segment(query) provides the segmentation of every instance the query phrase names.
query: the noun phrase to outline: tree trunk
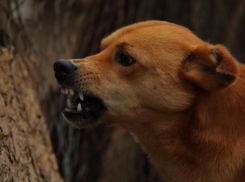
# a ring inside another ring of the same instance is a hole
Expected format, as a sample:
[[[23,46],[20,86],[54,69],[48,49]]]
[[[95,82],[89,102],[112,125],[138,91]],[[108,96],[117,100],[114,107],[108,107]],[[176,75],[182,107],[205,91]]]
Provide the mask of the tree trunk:
[[[13,55],[13,48],[0,48],[0,182],[15,182],[13,181],[25,182],[29,181],[34,182],[36,181],[41,182],[63,182],[59,174],[55,156],[52,150],[51,144],[45,121],[40,108],[37,92],[36,91],[32,73],[36,68],[33,60]]]

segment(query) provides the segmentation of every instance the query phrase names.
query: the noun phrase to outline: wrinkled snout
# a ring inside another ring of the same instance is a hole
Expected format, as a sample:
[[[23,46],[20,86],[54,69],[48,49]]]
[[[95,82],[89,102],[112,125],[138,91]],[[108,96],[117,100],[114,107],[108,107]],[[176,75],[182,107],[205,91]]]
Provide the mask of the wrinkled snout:
[[[77,66],[72,63],[72,62],[65,60],[61,60],[63,59],[56,61],[54,64],[55,77],[60,84],[66,83],[64,82],[68,79],[67,78],[71,77],[72,74],[77,70]]]

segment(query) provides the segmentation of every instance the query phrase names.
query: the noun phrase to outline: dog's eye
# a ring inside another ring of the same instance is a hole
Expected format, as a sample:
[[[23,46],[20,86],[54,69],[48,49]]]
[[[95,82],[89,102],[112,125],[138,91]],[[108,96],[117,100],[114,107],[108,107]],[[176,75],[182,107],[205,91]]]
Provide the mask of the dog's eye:
[[[135,60],[130,56],[124,53],[120,53],[116,54],[115,60],[120,64],[123,66],[129,66],[135,62]]]

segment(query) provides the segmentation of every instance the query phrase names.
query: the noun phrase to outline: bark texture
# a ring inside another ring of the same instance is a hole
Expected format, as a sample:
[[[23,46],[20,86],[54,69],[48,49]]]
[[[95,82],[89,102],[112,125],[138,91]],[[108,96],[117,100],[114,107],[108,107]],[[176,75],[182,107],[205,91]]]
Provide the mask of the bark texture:
[[[33,72],[36,68],[34,63],[31,59],[27,59],[20,56],[14,56],[13,52],[13,48],[0,48],[0,181],[3,182],[50,182],[63,182],[58,172],[58,168],[55,156],[52,150],[51,144],[45,121],[41,111],[33,77]]]

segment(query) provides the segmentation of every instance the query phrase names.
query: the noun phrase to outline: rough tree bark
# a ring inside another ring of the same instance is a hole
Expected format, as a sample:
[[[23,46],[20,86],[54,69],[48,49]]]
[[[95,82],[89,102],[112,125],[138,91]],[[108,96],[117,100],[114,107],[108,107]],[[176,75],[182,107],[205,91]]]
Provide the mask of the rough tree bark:
[[[56,159],[53,153],[49,136],[46,126],[44,118],[41,112],[37,93],[35,87],[35,83],[33,79],[32,72],[36,69],[33,61],[22,57],[13,55],[13,48],[0,48],[0,182],[30,182],[63,182],[59,174]]]

